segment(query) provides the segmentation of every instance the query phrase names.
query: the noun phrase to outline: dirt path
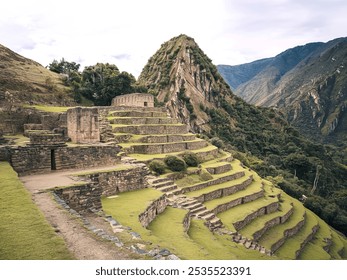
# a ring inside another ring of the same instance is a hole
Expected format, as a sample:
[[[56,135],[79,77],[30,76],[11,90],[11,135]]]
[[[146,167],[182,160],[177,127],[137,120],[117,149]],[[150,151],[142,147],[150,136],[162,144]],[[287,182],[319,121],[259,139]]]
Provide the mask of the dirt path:
[[[76,259],[85,260],[127,259],[131,258],[130,253],[129,253],[123,249],[117,247],[113,244],[102,240],[84,227],[79,219],[73,216],[57,204],[53,199],[51,194],[46,192],[40,192],[43,190],[58,186],[68,185],[77,182],[69,176],[74,173],[78,173],[78,170],[68,170],[70,171],[54,172],[47,174],[26,176],[20,177],[25,186],[32,194],[33,200],[42,212],[48,221],[56,231],[59,234],[63,237],[69,249],[75,257]],[[98,224],[106,223],[102,218],[93,217],[98,220]],[[101,168],[88,169],[82,171],[100,170]],[[102,170],[108,169],[103,166]]]

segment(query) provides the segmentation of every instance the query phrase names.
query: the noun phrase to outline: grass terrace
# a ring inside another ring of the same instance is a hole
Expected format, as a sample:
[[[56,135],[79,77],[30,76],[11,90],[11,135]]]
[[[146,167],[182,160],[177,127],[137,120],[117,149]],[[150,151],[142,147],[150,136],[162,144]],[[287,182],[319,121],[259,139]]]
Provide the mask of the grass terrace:
[[[303,216],[305,212],[305,209],[301,203],[297,200],[290,197],[286,194],[283,191],[282,196],[282,200],[290,202],[293,202],[294,206],[294,211],[292,215],[290,217],[285,223],[277,225],[276,226],[272,228],[263,235],[259,241],[259,243],[263,246],[268,249],[270,249],[272,245],[282,238],[284,235],[285,230],[288,229],[292,228],[296,225],[302,220],[303,220]]]
[[[37,105],[25,105],[24,107],[37,109],[37,110],[45,112],[60,113],[66,112],[69,109],[74,107],[61,107],[55,106]]]
[[[56,234],[51,226],[47,222],[42,214],[32,201],[31,197],[8,162],[0,162],[0,187],[1,191],[0,200],[0,238],[1,242],[0,259],[7,260],[46,260],[73,259],[65,244],[63,239]]]

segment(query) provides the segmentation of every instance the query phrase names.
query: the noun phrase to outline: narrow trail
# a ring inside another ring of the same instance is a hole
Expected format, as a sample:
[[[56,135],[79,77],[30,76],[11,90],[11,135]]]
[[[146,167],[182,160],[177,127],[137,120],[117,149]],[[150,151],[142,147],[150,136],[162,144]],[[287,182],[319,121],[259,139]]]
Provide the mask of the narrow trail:
[[[110,242],[104,241],[91,232],[86,229],[78,218],[73,216],[54,201],[52,195],[48,192],[43,191],[53,187],[72,184],[76,182],[71,175],[81,172],[81,170],[70,170],[66,171],[56,171],[48,174],[34,175],[20,177],[21,180],[32,195],[33,200],[48,221],[55,230],[65,241],[69,250],[70,250],[76,259],[83,260],[100,260],[123,259],[131,259],[131,253],[128,253],[125,249],[119,248]],[[101,217],[93,217],[94,221],[106,228],[109,226]],[[88,169],[83,169],[83,172],[95,170],[104,170],[114,168],[115,167],[107,167]]]

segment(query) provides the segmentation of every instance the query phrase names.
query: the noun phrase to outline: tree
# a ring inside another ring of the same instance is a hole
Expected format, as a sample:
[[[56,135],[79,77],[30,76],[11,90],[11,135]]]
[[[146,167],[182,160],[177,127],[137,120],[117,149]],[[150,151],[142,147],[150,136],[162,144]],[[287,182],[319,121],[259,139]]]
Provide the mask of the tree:
[[[93,101],[97,105],[110,105],[112,100],[116,96],[134,92],[134,89],[136,81],[133,75],[126,72],[120,72],[116,65],[110,64],[97,63],[96,65],[86,67],[82,73],[82,82],[81,93],[87,98]]]

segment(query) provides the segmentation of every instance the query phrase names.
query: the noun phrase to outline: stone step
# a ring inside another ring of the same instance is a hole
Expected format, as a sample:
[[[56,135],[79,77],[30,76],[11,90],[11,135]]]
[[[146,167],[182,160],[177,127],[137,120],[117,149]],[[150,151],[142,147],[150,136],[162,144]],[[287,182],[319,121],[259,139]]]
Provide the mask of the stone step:
[[[182,189],[181,189],[177,187],[176,188],[176,189],[166,192],[166,195],[170,197],[174,196],[178,196],[178,195],[182,194]]]
[[[177,124],[178,120],[173,118],[161,117],[113,117],[115,118],[110,118],[110,123],[113,124],[121,124],[130,125],[149,124],[156,124],[160,125],[165,124]]]
[[[187,208],[190,206],[197,204],[201,205],[199,204],[202,204],[198,202],[193,198],[188,198],[188,199],[186,198],[182,204],[181,202],[182,207]]]
[[[195,214],[201,212],[205,210],[207,210],[206,207],[201,204],[199,207],[191,209],[190,212],[191,214]]]
[[[113,125],[113,132],[118,133],[126,133],[142,135],[155,134],[187,134],[188,132],[188,126],[184,124],[176,124],[172,125],[120,125]]]
[[[200,218],[206,220],[207,221],[211,220],[215,217],[216,217],[214,213],[209,213],[207,214],[199,217],[202,217]]]
[[[193,215],[199,218],[201,218],[203,216],[211,213],[211,211],[207,209],[205,209],[203,210],[198,212]]]
[[[164,182],[171,181],[171,182],[173,181],[167,178],[163,178],[153,177],[152,175],[152,178],[148,178],[148,182],[151,184],[156,184]]]
[[[151,183],[151,186],[157,189],[160,188],[172,185],[174,184],[174,182],[170,180],[165,180],[167,181],[164,181],[156,183]]]
[[[137,109],[133,110],[115,111],[111,111],[109,115],[109,116],[116,117],[142,117],[140,118],[149,117],[158,117],[165,118],[167,117],[167,113],[166,112],[154,111],[141,111]]]
[[[204,206],[199,202],[194,202],[196,203],[189,204],[189,205],[184,207],[184,208],[189,210],[193,210],[202,206]]]
[[[174,185],[170,185],[157,188],[156,189],[162,192],[166,192],[164,193],[177,189],[177,185],[175,183]]]

